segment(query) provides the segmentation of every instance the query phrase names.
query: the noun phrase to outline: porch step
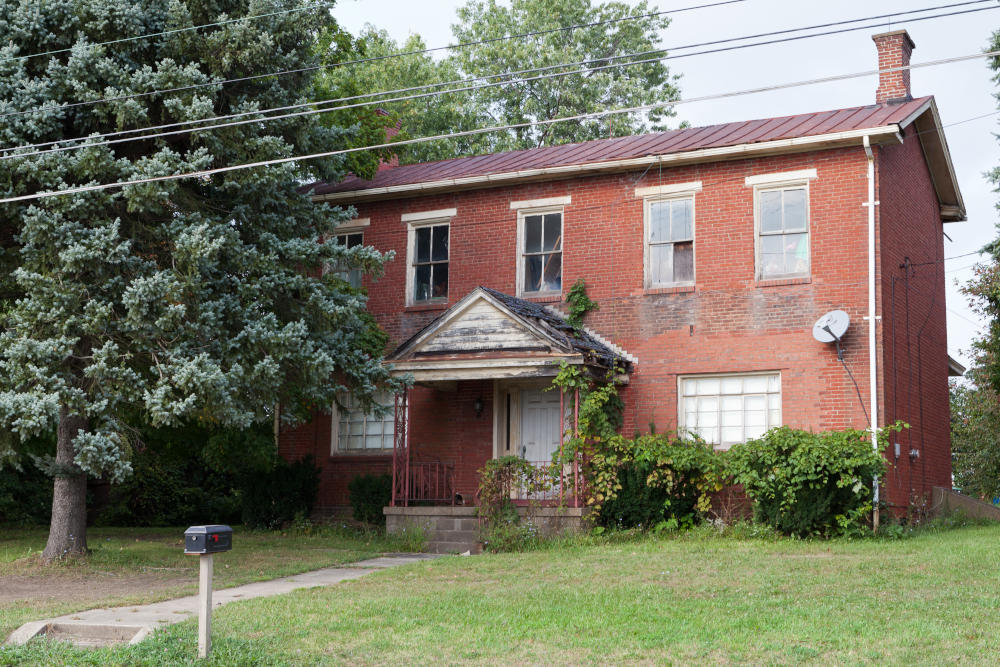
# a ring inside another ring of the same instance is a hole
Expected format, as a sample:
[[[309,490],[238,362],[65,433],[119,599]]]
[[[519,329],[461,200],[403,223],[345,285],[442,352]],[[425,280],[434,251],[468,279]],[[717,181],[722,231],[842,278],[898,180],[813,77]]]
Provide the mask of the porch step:
[[[426,546],[428,551],[432,553],[462,553],[477,550],[480,537],[478,530],[440,530],[429,533]]]
[[[429,541],[426,546],[427,552],[438,554],[450,554],[470,552],[474,554],[481,552],[478,540],[477,541],[463,542]]]

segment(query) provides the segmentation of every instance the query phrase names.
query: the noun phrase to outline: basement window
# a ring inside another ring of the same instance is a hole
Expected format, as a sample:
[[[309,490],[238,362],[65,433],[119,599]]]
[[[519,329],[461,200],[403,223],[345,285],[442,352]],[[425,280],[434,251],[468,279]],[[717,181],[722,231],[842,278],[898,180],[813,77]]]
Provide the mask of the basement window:
[[[679,377],[678,423],[679,431],[698,436],[722,449],[760,437],[768,430],[781,425],[781,382],[779,373],[766,373],[684,376]]]

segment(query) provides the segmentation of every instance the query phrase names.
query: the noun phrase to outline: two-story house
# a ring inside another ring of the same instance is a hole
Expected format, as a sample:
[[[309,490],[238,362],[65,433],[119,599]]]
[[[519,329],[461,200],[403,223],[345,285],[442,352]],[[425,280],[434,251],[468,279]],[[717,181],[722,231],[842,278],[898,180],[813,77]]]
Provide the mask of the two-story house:
[[[290,458],[312,453],[323,468],[319,507],[330,510],[348,505],[347,484],[359,472],[395,472],[394,505],[473,502],[479,468],[490,458],[510,454],[536,461],[550,460],[573,408],[573,397],[546,390],[561,359],[602,377],[617,362],[625,405],[624,433],[685,429],[725,448],[781,425],[810,429],[868,428],[873,413],[879,426],[903,420],[912,426],[894,439],[886,454],[891,465],[882,496],[898,509],[922,500],[932,487],[951,485],[948,372],[961,370],[947,357],[942,223],[964,220],[965,210],[933,97],[912,98],[908,66],[913,43],[904,30],[874,36],[881,72],[874,105],[387,168],[370,181],[355,178],[314,187],[315,199],[357,209],[357,218],[344,226],[336,242],[368,244],[397,254],[380,280],[349,276],[368,289],[370,310],[394,341],[387,360],[416,381],[406,397],[386,397],[387,417],[347,409],[280,433],[280,451]],[[560,313],[569,287],[580,277],[599,309],[588,314],[584,334],[575,336]],[[844,310],[850,319],[841,363],[834,348],[813,338],[813,323],[831,310]]]

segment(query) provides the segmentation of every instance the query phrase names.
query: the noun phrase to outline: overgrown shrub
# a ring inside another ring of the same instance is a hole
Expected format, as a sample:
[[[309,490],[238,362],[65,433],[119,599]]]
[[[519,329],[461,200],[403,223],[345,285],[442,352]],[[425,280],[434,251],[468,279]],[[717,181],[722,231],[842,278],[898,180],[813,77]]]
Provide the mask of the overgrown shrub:
[[[242,493],[242,522],[246,527],[272,529],[293,520],[298,515],[309,516],[315,504],[319,486],[319,469],[310,455],[290,464],[279,458],[272,470],[253,472],[245,478]]]
[[[711,494],[722,487],[722,462],[710,445],[696,439],[684,439],[662,434],[647,434],[630,439],[619,435],[610,438],[591,452],[585,467],[588,495],[587,502],[595,507],[600,525],[618,528],[653,528],[665,522],[678,527],[691,526],[699,522],[711,507]]]
[[[352,508],[352,515],[355,520],[371,524],[384,525],[386,520],[382,509],[387,506],[391,499],[392,476],[388,474],[362,474],[352,478],[348,485],[349,497]]]
[[[532,516],[536,503],[532,502],[528,504],[527,516],[522,520],[517,508],[511,500],[512,492],[516,490],[522,495],[530,498],[539,496],[552,489],[552,475],[550,470],[540,468],[516,456],[504,456],[487,462],[479,472],[479,514],[481,521],[481,539],[484,549],[491,552],[522,551],[537,545],[539,538],[536,525]]]
[[[764,437],[734,446],[727,454],[727,467],[735,482],[742,485],[754,504],[755,519],[767,523],[783,533],[798,536],[829,536],[842,534],[859,529],[872,511],[872,480],[885,474],[885,462],[880,453],[873,450],[869,432],[850,430],[816,433],[784,427],[769,430]],[[883,445],[888,433],[899,426],[882,429]]]

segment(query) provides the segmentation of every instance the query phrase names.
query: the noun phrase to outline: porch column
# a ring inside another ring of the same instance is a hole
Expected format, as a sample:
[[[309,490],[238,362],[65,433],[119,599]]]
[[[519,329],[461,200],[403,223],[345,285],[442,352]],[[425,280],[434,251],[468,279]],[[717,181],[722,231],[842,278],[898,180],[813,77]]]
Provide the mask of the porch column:
[[[394,432],[392,467],[392,492],[390,502],[391,506],[401,505],[406,506],[409,498],[409,453],[408,400],[409,388],[395,395]]]
[[[579,493],[580,493],[578,460],[579,452],[575,452],[573,465],[574,477],[574,507],[580,507]],[[574,433],[575,437],[579,438],[579,389],[574,389]]]

